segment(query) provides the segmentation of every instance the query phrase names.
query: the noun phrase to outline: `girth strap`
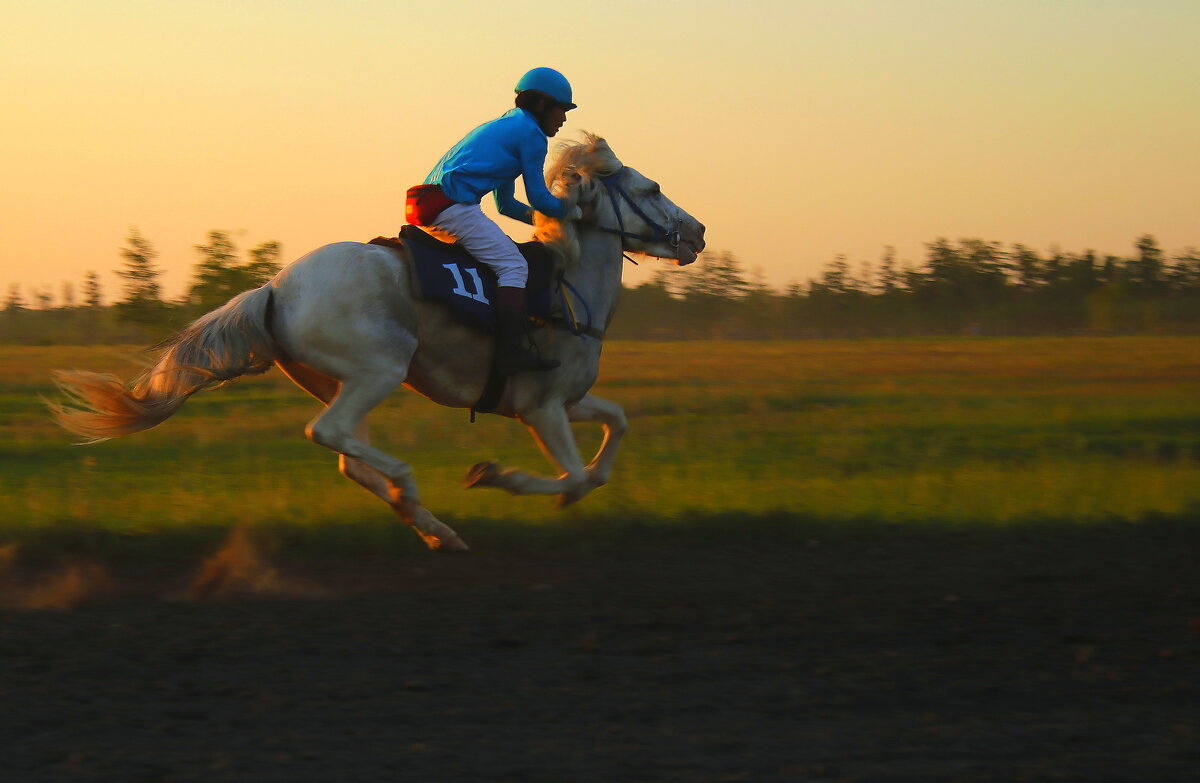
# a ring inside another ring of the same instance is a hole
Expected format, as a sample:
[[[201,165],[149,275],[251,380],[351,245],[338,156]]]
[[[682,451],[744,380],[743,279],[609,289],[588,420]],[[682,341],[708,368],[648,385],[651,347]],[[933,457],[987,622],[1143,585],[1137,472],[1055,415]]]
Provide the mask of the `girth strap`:
[[[506,385],[507,377],[498,372],[494,360],[489,366],[489,373],[483,390],[479,398],[470,410],[470,422],[475,423],[477,413],[491,413],[495,411]]]

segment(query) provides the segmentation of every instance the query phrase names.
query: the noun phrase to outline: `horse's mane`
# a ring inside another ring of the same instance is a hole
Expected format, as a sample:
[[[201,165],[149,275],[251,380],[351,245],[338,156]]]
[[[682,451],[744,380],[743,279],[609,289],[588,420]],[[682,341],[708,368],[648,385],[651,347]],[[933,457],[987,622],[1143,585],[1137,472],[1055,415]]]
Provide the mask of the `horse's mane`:
[[[577,173],[586,180],[594,176],[605,176],[613,174],[620,170],[622,164],[612,151],[606,140],[594,134],[584,131],[582,142],[565,142],[558,145],[558,153],[546,174],[547,184],[552,187],[570,173]]]
[[[559,196],[568,198],[570,204],[574,205],[578,197],[578,188],[591,182],[592,178],[607,176],[617,173],[623,165],[613,152],[605,139],[584,130],[582,142],[563,142],[556,147],[558,151],[546,172],[546,182],[551,191]],[[577,255],[577,248],[572,225],[535,212],[534,219],[535,229],[534,238],[547,243],[563,243],[569,257]]]

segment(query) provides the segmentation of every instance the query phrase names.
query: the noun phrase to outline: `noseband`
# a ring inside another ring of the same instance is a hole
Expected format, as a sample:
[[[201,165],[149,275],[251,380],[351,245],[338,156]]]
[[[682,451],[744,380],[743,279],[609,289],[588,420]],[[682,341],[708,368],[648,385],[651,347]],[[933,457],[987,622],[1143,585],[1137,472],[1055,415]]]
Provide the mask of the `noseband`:
[[[680,242],[680,230],[682,223],[682,209],[673,217],[665,216],[665,226],[650,218],[645,212],[631,197],[618,180],[624,169],[624,167],[613,174],[598,178],[606,190],[615,212],[620,229],[598,226],[599,230],[626,238],[639,240],[650,243],[667,242],[673,249],[678,249]],[[644,220],[654,234],[650,235],[638,234],[627,231],[624,225],[621,207],[621,200],[627,203],[634,213]]]

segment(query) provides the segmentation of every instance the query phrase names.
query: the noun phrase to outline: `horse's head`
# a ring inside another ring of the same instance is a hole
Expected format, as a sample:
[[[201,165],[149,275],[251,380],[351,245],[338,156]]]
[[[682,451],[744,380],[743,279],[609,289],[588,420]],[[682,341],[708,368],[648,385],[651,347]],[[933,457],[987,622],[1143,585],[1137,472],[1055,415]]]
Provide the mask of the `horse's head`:
[[[564,145],[547,177],[553,191],[577,204],[590,207],[596,229],[621,237],[623,250],[673,260],[681,266],[692,263],[705,246],[703,225],[663,194],[658,184],[635,170],[622,164],[604,139],[586,133],[584,142]]]

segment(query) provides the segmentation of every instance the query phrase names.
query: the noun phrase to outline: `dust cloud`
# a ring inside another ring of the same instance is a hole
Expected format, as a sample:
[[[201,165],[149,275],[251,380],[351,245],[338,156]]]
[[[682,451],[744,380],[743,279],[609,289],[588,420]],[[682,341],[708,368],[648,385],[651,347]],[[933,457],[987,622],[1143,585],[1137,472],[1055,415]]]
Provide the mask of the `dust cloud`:
[[[100,564],[82,561],[68,563],[48,571],[27,576],[18,572],[16,565],[19,552],[19,544],[11,543],[0,547],[0,606],[21,609],[69,609],[92,599],[111,593],[113,589],[113,582],[106,569]]]
[[[326,591],[315,585],[299,580],[284,577],[271,563],[243,528],[238,527],[231,532],[221,549],[206,560],[192,580],[187,592],[187,598],[194,600],[208,600],[238,595],[255,595],[309,597],[327,595]]]

